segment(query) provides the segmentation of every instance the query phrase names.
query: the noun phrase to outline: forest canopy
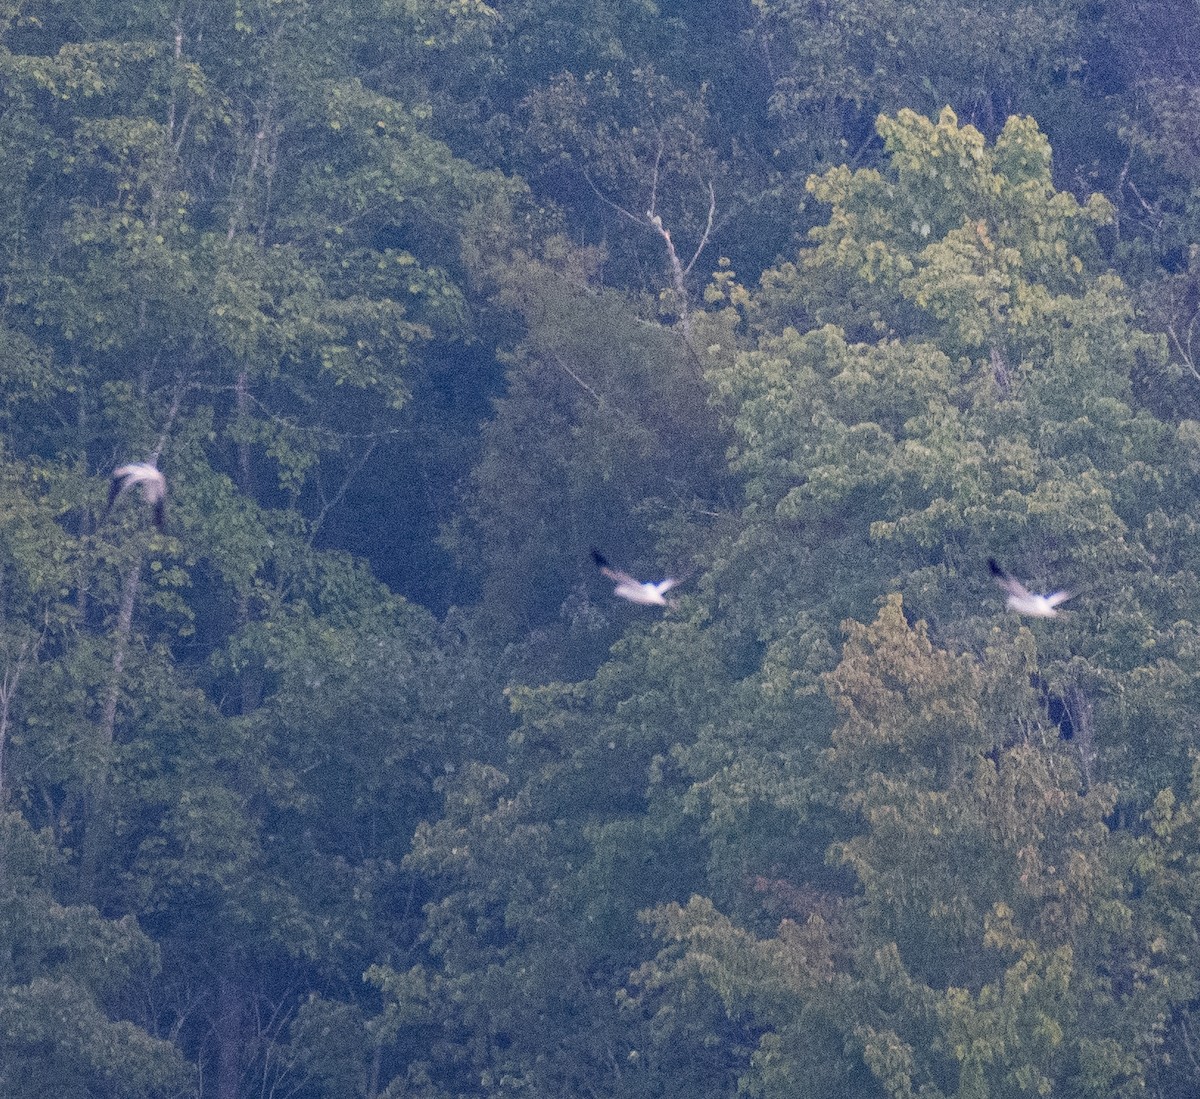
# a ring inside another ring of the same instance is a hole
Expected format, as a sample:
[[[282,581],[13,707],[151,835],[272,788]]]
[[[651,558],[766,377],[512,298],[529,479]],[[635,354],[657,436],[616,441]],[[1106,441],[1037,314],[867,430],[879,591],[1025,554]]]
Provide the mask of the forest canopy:
[[[1138,0],[907,4],[888,0],[444,0],[0,1],[0,1094],[13,1099],[455,1099],[565,1095],[639,1099],[1192,1097],[1200,1084],[1200,579],[1200,5]],[[1044,618],[1010,613],[996,578],[1065,596]],[[113,469],[147,466],[123,492]]]

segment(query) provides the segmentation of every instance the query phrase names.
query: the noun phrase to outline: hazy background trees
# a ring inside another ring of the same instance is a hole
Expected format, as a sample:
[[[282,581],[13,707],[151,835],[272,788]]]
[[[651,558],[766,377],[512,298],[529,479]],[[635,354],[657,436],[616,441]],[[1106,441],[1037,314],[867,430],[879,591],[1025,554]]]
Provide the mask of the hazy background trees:
[[[664,2],[78,4],[0,3],[0,925],[0,1090],[15,1097],[607,1095],[1186,1096],[1196,1091],[1197,541],[1200,466],[1195,121],[1200,9],[1138,0],[918,6],[884,0]],[[614,602],[589,560],[592,544],[635,572],[687,574],[680,605],[662,615]],[[1078,591],[1060,619],[1027,624],[1005,615],[984,563],[993,554],[1030,581]],[[104,516],[104,479],[117,462],[148,459],[169,476],[168,530],[157,533],[135,493]]]

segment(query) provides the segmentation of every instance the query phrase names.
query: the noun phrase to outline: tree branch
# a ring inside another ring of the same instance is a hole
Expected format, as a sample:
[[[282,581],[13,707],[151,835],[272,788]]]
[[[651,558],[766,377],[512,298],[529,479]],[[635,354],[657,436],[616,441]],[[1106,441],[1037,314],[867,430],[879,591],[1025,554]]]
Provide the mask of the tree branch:
[[[679,301],[680,323],[686,340],[690,338],[690,320],[689,299],[686,287],[686,279],[708,243],[714,223],[716,206],[714,185],[708,180],[709,205],[705,227],[695,251],[686,266],[681,263],[669,231],[657,210],[657,193],[660,165],[663,148],[660,140],[651,172],[649,205],[644,217],[640,217],[605,195],[595,183],[585,168],[580,169],[582,176],[598,199],[627,219],[657,234],[664,243],[671,272],[673,287]]]
[[[377,444],[377,439],[371,439],[354,468],[344,477],[340,486],[332,498],[324,500],[319,514],[313,523],[307,543],[311,547],[328,513],[343,499],[351,484],[365,466]]]

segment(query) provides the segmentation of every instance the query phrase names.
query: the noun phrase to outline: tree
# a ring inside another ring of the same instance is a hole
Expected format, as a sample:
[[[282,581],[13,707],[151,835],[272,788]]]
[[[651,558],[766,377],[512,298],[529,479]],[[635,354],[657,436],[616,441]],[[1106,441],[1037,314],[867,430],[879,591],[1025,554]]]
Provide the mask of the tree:
[[[981,562],[996,555],[1040,583],[1085,584],[1104,602],[1078,603],[1043,657],[1042,674],[1060,696],[1078,686],[1097,706],[1093,724],[1113,723],[1084,750],[1100,752],[1101,768],[1130,778],[1144,802],[1185,767],[1185,745],[1149,755],[1140,749],[1143,718],[1176,708],[1191,704],[1176,671],[1187,659],[1172,647],[1191,632],[1191,550],[1166,533],[1193,497],[1186,436],[1132,406],[1131,376],[1147,361],[1161,361],[1161,345],[1136,328],[1128,293],[1114,276],[1093,273],[1098,259],[1092,227],[1108,210],[1101,198],[1082,206],[1052,187],[1048,146],[1029,120],[1011,120],[992,148],[946,111],[936,124],[904,112],[879,124],[893,163],[887,171],[835,169],[809,182],[814,194],[831,204],[830,221],[813,231],[813,247],[765,277],[751,319],[762,332],[757,350],[717,365],[710,374],[741,438],[735,464],[748,480],[751,512],[785,554],[764,578],[767,588],[803,590],[812,574],[828,577],[827,616],[863,616],[877,591],[899,585],[916,613],[962,646],[980,646],[987,627],[978,610],[988,583]],[[799,305],[814,322],[807,332],[781,326]],[[1136,683],[1151,689],[1130,706],[1126,687]]]
[[[166,1099],[183,1093],[189,1085],[189,1074],[176,1046],[126,1018],[157,974],[159,952],[131,918],[105,919],[91,906],[61,906],[48,890],[59,858],[50,836],[31,831],[18,812],[0,813],[0,923],[5,927],[5,946],[0,958],[0,1084],[6,1094],[30,1099],[95,1096],[105,1099]]]
[[[754,830],[733,826],[731,842],[752,870],[744,886],[655,911],[663,952],[637,979],[676,1010],[698,980],[719,996],[730,1021],[758,1035],[741,1084],[762,1095],[845,1089],[880,1095],[1136,1094],[1161,1072],[1158,1050],[1175,1007],[1156,934],[1142,921],[1128,823],[1189,769],[1186,738],[1193,703],[1184,668],[1192,634],[1191,546],[1162,542],[1163,516],[1190,528],[1188,436],[1134,408],[1131,378],[1163,350],[1133,324],[1130,294],[1100,267],[1093,228],[1108,216],[1103,199],[1081,204],[1053,188],[1048,145],[1029,120],[1011,119],[992,147],[946,110],[936,123],[907,112],[878,122],[889,160],[879,169],[834,168],[808,185],[832,210],[798,259],[765,274],[758,292],[723,292],[758,340],[754,350],[713,349],[708,377],[738,436],[733,466],[746,480],[741,531],[719,551],[706,585],[737,592],[739,611],[714,625],[758,637],[760,667],[746,679],[778,705],[745,703],[741,721],[682,749],[716,828],[718,809],[774,813],[780,849],[821,847],[830,865],[821,871],[796,858],[762,859]],[[982,564],[992,554],[1058,584],[1091,578],[1068,613],[1030,630],[1004,618]],[[718,761],[738,751],[747,725],[761,764],[749,772]],[[837,616],[851,619],[840,663],[822,666]],[[825,723],[810,694],[822,682],[837,716]],[[797,781],[798,745],[808,745],[816,769]],[[856,624],[891,589],[871,627]]]
[[[675,743],[686,736],[691,723],[718,709],[724,682],[719,660],[690,622],[664,623],[623,640],[594,682],[513,689],[509,692],[518,721],[501,765],[474,763],[444,778],[445,805],[440,817],[419,826],[406,864],[429,883],[432,893],[425,910],[424,957],[416,966],[380,968],[371,976],[384,993],[386,1010],[372,1026],[389,1038],[386,1057],[399,1062],[394,1083],[426,1094],[572,1090],[600,1094],[644,1095],[669,1085],[672,1094],[694,1094],[722,1053],[689,1064],[689,1055],[672,1046],[670,1026],[657,1030],[619,994],[625,976],[641,957],[647,935],[634,915],[641,907],[687,894],[702,873],[704,849],[678,798],[686,787],[672,758]],[[681,1073],[673,1083],[662,1077],[667,1065]]]
[[[364,968],[377,943],[329,941],[323,934],[347,882],[387,890],[422,801],[413,796],[387,836],[361,851],[330,825],[341,806],[331,783],[314,802],[293,769],[315,768],[330,729],[310,710],[305,744],[265,753],[279,715],[295,714],[305,673],[270,645],[272,627],[295,644],[297,659],[365,652],[391,629],[398,635],[381,667],[395,671],[410,658],[404,643],[429,650],[429,660],[376,716],[416,721],[382,763],[414,773],[409,790],[427,787],[443,762],[428,728],[458,704],[408,693],[415,680],[465,700],[472,672],[440,657],[431,626],[315,541],[398,416],[425,347],[463,336],[463,285],[478,244],[479,208],[501,219],[518,187],[466,163],[430,134],[421,106],[406,107],[363,79],[360,31],[389,20],[386,11],[341,13],[291,4],[166,10],[141,4],[107,12],[61,8],[43,18],[7,11],[3,29],[5,153],[13,155],[2,233],[7,375],[4,414],[14,427],[4,606],[25,620],[6,631],[5,729],[9,802],[51,830],[68,855],[57,887],[110,913],[141,912],[171,966],[152,1013],[230,1099],[246,1072],[267,1080],[278,1026],[258,1023],[264,1003],[286,1020],[306,987],[345,988],[339,961]],[[168,533],[149,534],[141,509],[126,505],[99,524],[99,472],[131,456],[160,458],[171,489]],[[455,758],[474,734],[477,711],[459,715],[464,731]],[[386,602],[385,621],[357,610]],[[22,670],[42,661],[34,683]],[[24,505],[44,495],[36,517]]]
[[[742,1085],[763,1096],[795,1094],[810,1088],[853,1088],[863,1095],[1021,1095],[1031,1091],[1094,1096],[1140,1093],[1151,1072],[1161,1029],[1167,982],[1143,976],[1156,947],[1134,931],[1130,895],[1122,876],[1128,844],[1105,827],[1116,789],[1096,786],[1081,796],[1077,768],[1028,683],[1037,648],[1028,630],[1014,641],[998,630],[982,658],[936,649],[924,623],[907,624],[899,596],[893,596],[870,627],[850,623],[841,661],[825,680],[840,716],[816,782],[844,815],[843,833],[828,850],[829,861],[849,867],[857,883],[852,894],[805,895],[794,887],[792,906],[773,934],[761,937],[729,920],[701,898],[657,911],[658,932],[668,945],[648,974],[659,985],[682,987],[698,973],[720,994],[727,1012],[763,1028]]]
[[[1086,100],[1112,91],[1108,86],[1090,87],[1098,78],[1087,64],[1097,31],[1076,0],[1030,5],[1015,3],[964,6],[939,2],[917,6],[886,0],[834,0],[816,5],[797,0],[767,0],[755,4],[756,20],[753,32],[774,73],[771,108],[785,131],[785,145],[798,157],[810,157],[799,146],[816,146],[815,167],[861,158],[871,138],[871,123],[878,112],[894,114],[904,107],[932,113],[947,105],[994,138],[1011,114],[1030,114],[1047,123],[1054,134],[1085,121],[1085,140],[1078,159],[1085,164],[1097,140],[1095,114]]]
[[[584,636],[598,617],[584,592],[594,577],[588,546],[601,545],[635,569],[648,560],[654,525],[693,511],[723,491],[723,436],[707,406],[693,351],[677,332],[656,323],[620,295],[597,285],[600,258],[593,250],[578,251],[556,237],[539,257],[523,256],[502,279],[499,298],[524,321],[525,336],[511,353],[507,388],[484,432],[484,452],[471,474],[460,519],[450,534],[458,554],[481,578],[482,608],[493,636],[507,639],[528,629],[576,628]],[[534,678],[582,675],[601,654],[593,648],[583,663],[529,669]]]

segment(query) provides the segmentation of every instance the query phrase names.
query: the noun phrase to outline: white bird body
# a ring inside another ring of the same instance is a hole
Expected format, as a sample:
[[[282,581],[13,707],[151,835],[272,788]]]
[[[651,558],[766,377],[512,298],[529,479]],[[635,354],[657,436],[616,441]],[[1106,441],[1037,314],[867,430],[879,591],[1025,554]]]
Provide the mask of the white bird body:
[[[140,486],[144,500],[152,505],[155,525],[161,530],[165,528],[165,513],[166,481],[164,475],[151,463],[130,463],[113,469],[105,515],[109,511],[122,494],[134,486]]]
[[[624,571],[613,568],[598,550],[592,549],[592,556],[602,575],[614,582],[614,594],[636,604],[651,606],[669,606],[671,602],[664,597],[667,592],[683,581],[675,578],[666,578],[656,583],[640,581]]]
[[[1047,618],[1057,616],[1059,605],[1073,597],[1071,592],[1062,590],[1047,594],[1032,593],[993,559],[989,558],[988,562],[989,568],[996,582],[1006,593],[1006,607],[1013,612],[1035,617]]]

